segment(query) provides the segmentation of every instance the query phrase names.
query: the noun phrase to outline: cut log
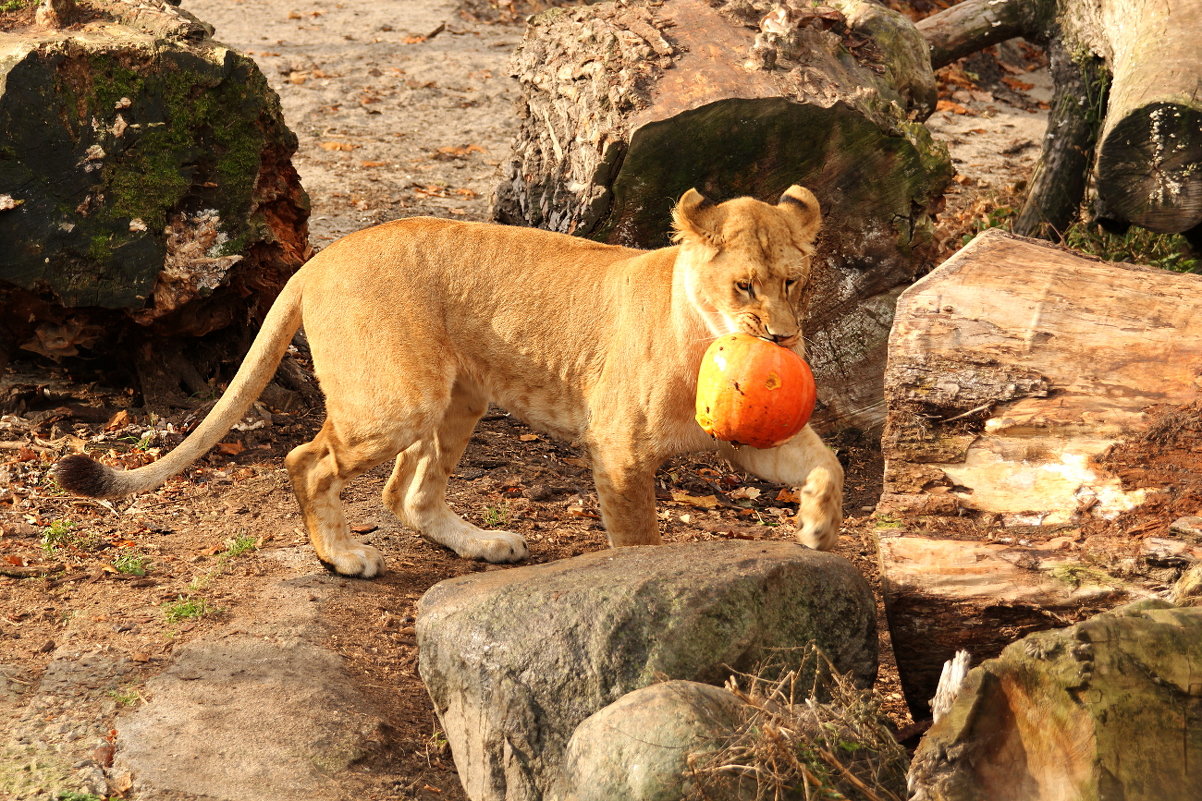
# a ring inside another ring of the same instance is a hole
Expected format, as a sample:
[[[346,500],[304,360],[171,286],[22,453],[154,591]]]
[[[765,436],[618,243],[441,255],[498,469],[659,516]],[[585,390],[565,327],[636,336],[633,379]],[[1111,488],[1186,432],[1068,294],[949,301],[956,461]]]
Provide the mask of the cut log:
[[[1044,13],[1044,2],[999,2],[995,0],[965,0],[915,23],[916,27],[929,44],[932,66],[937,69],[982,49],[1034,31]]]
[[[1202,46],[1202,6],[1195,0],[1094,0],[1063,20],[1068,45],[1082,45],[1105,60],[1113,74],[1097,155],[1098,217],[1166,233],[1184,232],[1202,224]]]
[[[36,26],[0,33],[0,242],[0,305],[5,311],[0,328],[3,350],[24,349],[57,360],[84,352],[112,358],[114,367],[133,367],[129,354],[160,337],[200,338],[215,332],[226,354],[236,359],[257,316],[264,312],[286,280],[307,256],[308,202],[290,161],[297,141],[284,125],[278,99],[253,61],[208,39],[209,27],[171,6],[113,0],[81,0],[72,11],[80,20],[65,30]]]
[[[641,248],[667,245],[672,203],[693,186],[716,201],[741,194],[773,199],[794,182],[814,190],[826,213],[806,328],[820,391],[819,427],[878,429],[882,419],[880,376],[891,309],[899,287],[912,281],[922,264],[920,255],[930,241],[931,213],[952,173],[946,152],[909,116],[926,117],[934,102],[934,84],[922,40],[908,20],[873,3],[839,2],[840,11],[795,3],[671,0],[647,6],[600,4],[578,11],[556,10],[535,17],[514,63],[522,87],[521,124],[508,174],[495,197],[494,216],[502,222],[543,227]]]
[[[939,683],[943,664],[959,650],[968,650],[976,661],[996,656],[1009,644],[1032,632],[1056,628],[1133,599],[1147,596],[1148,591],[1099,569],[1082,564],[1079,556],[1056,541],[1040,547],[1026,547],[1011,543],[969,541],[906,533],[905,529],[883,529],[878,544],[885,609],[902,692],[915,721],[931,717],[929,705]]]
[[[885,381],[888,416],[882,445],[886,468],[878,519],[900,537],[881,537],[881,572],[888,617],[906,698],[917,716],[924,715],[942,663],[960,648],[988,657],[1014,638],[1165,587],[1201,553],[1170,530],[1180,516],[1202,508],[1197,451],[1202,442],[1198,405],[1202,392],[1202,278],[1084,258],[1057,247],[990,230],[907,290],[898,302]],[[1160,572],[1161,551],[1180,563],[1171,570]]]
[[[882,508],[892,513],[954,515],[1019,525],[1062,525],[1093,518],[1110,519],[1145,502],[1148,491],[1128,488],[1098,460],[1109,448],[1147,433],[1158,409],[1196,404],[1202,392],[1202,277],[1083,258],[1062,249],[991,230],[982,234],[901,296],[890,341],[890,357],[885,378],[888,419],[882,445],[886,466]]]
[[[1031,233],[1063,232],[1061,221],[1072,194],[1084,189],[1087,166],[1093,165],[1097,194],[1096,216],[1104,223],[1120,228],[1132,223],[1165,234],[1197,231],[1202,224],[1202,62],[1202,50],[1196,45],[1202,28],[1202,7],[1194,0],[1037,0],[968,0],[918,23],[929,43],[935,67],[1014,35],[1051,44],[1059,105],[1050,119],[1043,160],[1043,182],[1033,190],[1019,230]],[[1098,143],[1095,157],[1086,161],[1071,151],[1090,149],[1095,138]]]
[[[1142,601],[1060,631],[1035,634],[1007,648],[1000,658],[987,661],[968,673],[949,712],[925,735],[915,754],[909,778],[913,801],[1044,801],[1121,799],[1132,801],[1202,798],[1202,774],[1197,767],[1202,757],[1202,682],[1198,681],[1197,666],[1202,659],[1202,610],[1174,608],[1162,601]]]

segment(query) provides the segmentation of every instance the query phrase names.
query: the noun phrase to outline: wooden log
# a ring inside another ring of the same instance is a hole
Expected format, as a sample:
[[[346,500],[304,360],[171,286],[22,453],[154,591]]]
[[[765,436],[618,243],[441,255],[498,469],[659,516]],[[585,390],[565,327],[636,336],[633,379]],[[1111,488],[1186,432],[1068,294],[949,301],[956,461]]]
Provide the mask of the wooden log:
[[[1062,801],[1066,799],[1122,799],[1129,801],[1202,798],[1202,773],[1196,768],[1202,757],[1202,682],[1198,681],[1196,666],[1202,658],[1202,610],[1174,608],[1165,601],[1138,602],[1059,631],[1035,634],[1007,648],[1000,658],[989,660],[968,672],[950,709],[922,739],[911,763],[909,782],[913,801]]]
[[[1063,19],[1066,43],[1083,46],[1106,61],[1112,72],[1105,118],[1099,138],[1096,166],[1099,217],[1167,233],[1185,232],[1202,224],[1202,46],[1202,6],[1195,0],[1093,0]]]
[[[95,356],[121,354],[114,367],[131,368],[129,355],[160,337],[215,337],[213,349],[237,359],[258,314],[264,313],[286,279],[306,259],[308,202],[291,163],[297,140],[284,124],[278,99],[253,61],[206,38],[211,28],[171,6],[110,0],[90,0],[74,11],[62,4],[63,14],[80,13],[80,21],[64,30],[38,26],[0,34],[0,243],[0,351],[26,350],[60,361],[88,350]],[[117,369],[112,380],[137,382]]]
[[[1128,490],[1096,460],[1106,449],[1147,431],[1155,407],[1188,405],[1199,400],[1202,369],[1202,277],[1084,258],[1061,249],[992,230],[982,234],[902,295],[890,339],[890,356],[885,379],[889,413],[882,445],[887,466],[882,507],[895,512],[999,516],[1013,524],[1052,525],[1123,512],[1141,504],[1147,493]]]
[[[897,306],[885,379],[888,414],[882,445],[886,466],[879,520],[907,536],[881,539],[881,570],[887,610],[907,700],[920,716],[939,676],[939,665],[959,648],[990,656],[1015,635],[1073,619],[1075,611],[1100,609],[1173,580],[1128,566],[1119,579],[1078,553],[1078,539],[1114,536],[1117,544],[1102,549],[1137,564],[1139,540],[1124,533],[1146,514],[1153,524],[1139,526],[1139,534],[1173,541],[1169,526],[1180,504],[1192,515],[1202,502],[1202,492],[1188,466],[1202,435],[1196,412],[1202,392],[1202,277],[1087,259],[1057,247],[990,230],[903,293]],[[1168,479],[1141,474],[1140,460],[1154,461],[1164,457]],[[1184,452],[1156,450],[1158,440],[1183,436]],[[1080,596],[1084,584],[1107,588],[1111,596]],[[974,542],[986,535],[1010,544]]]
[[[1196,232],[1202,224],[1202,52],[1197,44],[1202,28],[1202,7],[1194,0],[1066,0],[1054,4],[1045,0],[966,0],[917,24],[930,44],[935,67],[1015,35],[1052,45],[1054,76],[1057,81],[1058,108],[1051,116],[1042,160],[1042,182],[1031,191],[1021,228],[1025,232],[1062,231],[1065,210],[1080,201],[1088,165],[1092,163],[1097,191],[1096,215],[1102,223],[1121,228],[1132,223],[1162,233]],[[1089,149],[1096,138],[1096,155],[1085,164],[1073,151]]]
[[[716,201],[739,195],[775,197],[793,182],[808,186],[824,205],[825,225],[811,287],[807,335],[824,405],[815,418],[820,427],[878,429],[883,418],[880,377],[892,304],[899,287],[913,281],[930,238],[931,212],[952,172],[946,152],[909,115],[924,117],[933,105],[933,80],[921,38],[905,19],[876,5],[840,0],[839,10],[811,8],[807,3],[727,2],[723,0],[670,0],[654,5],[597,4],[585,10],[556,10],[535,17],[513,64],[523,92],[520,128],[507,174],[494,199],[494,216],[502,222],[537,226],[631,246],[656,247],[667,244],[671,205],[693,186]]]
[[[1056,541],[1036,547],[1007,543],[972,541],[937,537],[890,527],[881,530],[877,539],[886,616],[903,694],[915,721],[931,717],[929,703],[934,696],[944,663],[960,650],[968,650],[976,661],[996,656],[1010,643],[1033,632],[1057,627],[1150,593],[1142,587],[1082,564],[1079,558]]]
[[[932,66],[937,69],[987,47],[1033,32],[1037,27],[1035,21],[1046,15],[1046,3],[1041,0],[1037,2],[999,2],[995,0],[964,0],[917,22],[916,27],[929,44]]]

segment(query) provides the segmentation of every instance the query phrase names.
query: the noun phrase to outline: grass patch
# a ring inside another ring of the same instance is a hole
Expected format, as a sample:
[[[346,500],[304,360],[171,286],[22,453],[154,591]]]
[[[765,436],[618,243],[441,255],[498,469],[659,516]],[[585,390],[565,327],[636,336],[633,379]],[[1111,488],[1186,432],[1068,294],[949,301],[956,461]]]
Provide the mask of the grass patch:
[[[108,694],[119,706],[131,706],[145,701],[145,699],[137,689],[128,689],[124,690],[111,690]]]
[[[1100,226],[1077,223],[1072,225],[1066,233],[1064,243],[1075,250],[1093,255],[1108,261],[1118,261],[1149,265],[1176,272],[1187,273],[1202,273],[1202,260],[1193,252],[1182,235],[1158,234],[1133,225],[1125,234],[1117,234],[1105,231]]]
[[[909,757],[888,729],[878,696],[856,687],[849,678],[838,673],[816,645],[788,653],[801,657],[792,669],[781,671],[779,662],[767,664],[752,674],[738,674],[727,682],[727,688],[744,702],[742,725],[713,751],[690,756],[690,771],[694,784],[685,801],[725,798],[865,801],[901,801],[908,797],[906,778]]]
[[[32,0],[0,0],[0,12],[11,12],[18,11],[26,7]]]
[[[118,557],[113,562],[113,567],[119,572],[123,574],[135,576],[144,576],[148,574],[150,563],[149,558],[145,555],[134,553],[125,553]]]
[[[483,523],[485,527],[490,529],[505,528],[510,524],[511,516],[509,507],[507,503],[501,503],[503,504],[491,505],[486,508],[483,518]]]
[[[226,541],[226,550],[222,552],[221,557],[226,558],[236,558],[245,554],[256,550],[259,546],[258,539],[248,534],[241,534]]]
[[[56,797],[56,801],[105,801],[105,798],[91,793],[80,792],[76,791],[65,791],[59,793]]]
[[[166,623],[173,624],[193,620],[197,620],[215,611],[210,607],[205,599],[180,595],[176,601],[165,603],[163,606]]]

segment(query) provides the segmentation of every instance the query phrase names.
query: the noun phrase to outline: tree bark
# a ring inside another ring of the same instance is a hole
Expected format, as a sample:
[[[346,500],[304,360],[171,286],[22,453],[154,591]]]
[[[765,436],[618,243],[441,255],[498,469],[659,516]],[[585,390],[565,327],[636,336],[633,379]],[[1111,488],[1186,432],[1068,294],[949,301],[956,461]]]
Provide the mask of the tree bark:
[[[1202,8],[1193,0],[1041,0],[968,0],[924,20],[917,25],[930,42],[932,62],[936,66],[1016,35],[1051,44],[1057,107],[1050,120],[1037,186],[1029,196],[1021,227],[1022,232],[1062,233],[1066,209],[1080,203],[1088,166],[1092,165],[1097,193],[1096,217],[1117,229],[1133,224],[1163,233],[1195,232],[1202,223],[1202,49],[1196,45],[1202,29]],[[1093,158],[1085,160],[1077,154],[1093,147],[1098,142]]]
[[[929,730],[915,753],[909,778],[913,801],[1059,801],[1063,799],[1147,801],[1202,798],[1202,775],[1197,766],[1202,757],[1202,686],[1191,669],[1202,660],[1202,610],[1174,608],[1160,599],[1131,604],[1062,630],[1032,635],[1006,648],[1002,655],[969,671],[949,712]]]
[[[508,174],[494,199],[494,214],[501,222],[538,226],[630,246],[657,247],[668,243],[671,205],[694,186],[715,201],[743,194],[774,199],[793,182],[814,190],[823,206],[826,220],[813,282],[807,332],[824,406],[815,420],[827,428],[878,429],[882,419],[880,376],[892,304],[899,287],[913,281],[930,238],[931,212],[952,172],[947,155],[909,115],[924,117],[934,105],[934,84],[922,39],[905,19],[874,4],[841,0],[838,11],[814,9],[807,4],[742,3],[740,17],[722,0],[670,0],[655,6],[594,5],[583,11],[558,10],[535,17],[514,63],[522,88],[521,124]]]
[[[1075,58],[1059,40],[1052,40],[1048,45],[1054,87],[1052,103],[1042,155],[1034,171],[1023,207],[1013,225],[1013,231],[1019,235],[1061,240],[1070,224],[1077,218],[1084,195],[1098,133],[1100,112],[1105,108],[1106,73],[1099,59],[1085,57]]]
[[[0,47],[0,243],[0,351],[27,350],[58,361],[85,352],[112,357],[114,380],[136,382],[131,354],[164,337],[185,340],[212,335],[227,355],[237,359],[257,316],[264,313],[288,277],[306,259],[308,202],[290,161],[297,142],[283,122],[278,99],[252,61],[205,38],[211,29],[190,15],[166,5],[108,0],[80,2],[77,13],[109,19],[87,33],[40,28],[7,35]]]
[[[983,234],[904,293],[898,304],[885,380],[888,417],[882,445],[887,467],[881,508],[892,513],[949,516],[1019,525],[1064,525],[1094,518],[1107,519],[1144,503],[1146,491],[1128,488],[1098,458],[1117,443],[1138,439],[1149,428],[1154,408],[1190,405],[1199,399],[1198,373],[1202,366],[1202,277],[1097,261],[994,230]]]

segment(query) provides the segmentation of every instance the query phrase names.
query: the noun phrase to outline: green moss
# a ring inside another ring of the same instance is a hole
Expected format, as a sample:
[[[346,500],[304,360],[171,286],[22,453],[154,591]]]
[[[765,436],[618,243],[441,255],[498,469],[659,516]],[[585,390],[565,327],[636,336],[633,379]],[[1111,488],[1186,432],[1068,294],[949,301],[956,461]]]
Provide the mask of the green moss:
[[[1112,587],[1122,586],[1122,582],[1100,569],[1083,565],[1069,564],[1053,566],[1045,572],[1051,577],[1075,588],[1088,585]]]

